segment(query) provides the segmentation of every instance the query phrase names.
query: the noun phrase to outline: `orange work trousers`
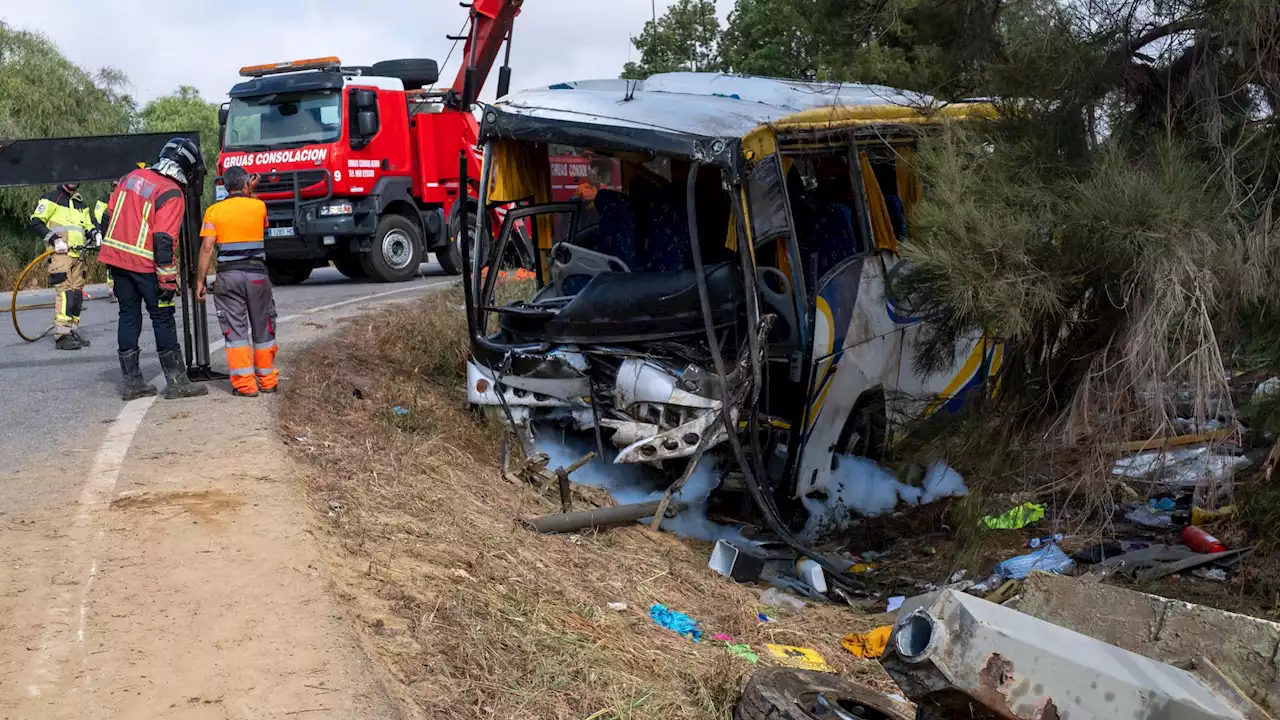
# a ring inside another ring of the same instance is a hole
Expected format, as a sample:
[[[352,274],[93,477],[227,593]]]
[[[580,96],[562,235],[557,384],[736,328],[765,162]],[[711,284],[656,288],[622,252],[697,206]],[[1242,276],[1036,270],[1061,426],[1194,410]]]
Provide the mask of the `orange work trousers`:
[[[268,392],[277,388],[279,375],[273,364],[277,348],[275,332],[276,312],[270,281],[265,269],[260,272],[252,270],[218,271],[213,292],[217,317],[224,337],[226,354],[232,386],[243,395],[256,395],[260,388]]]

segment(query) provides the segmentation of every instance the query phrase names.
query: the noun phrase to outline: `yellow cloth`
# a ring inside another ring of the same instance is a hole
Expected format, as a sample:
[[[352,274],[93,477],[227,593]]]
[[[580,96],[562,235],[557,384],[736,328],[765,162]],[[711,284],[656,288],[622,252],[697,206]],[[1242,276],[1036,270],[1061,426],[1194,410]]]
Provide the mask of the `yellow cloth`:
[[[503,139],[494,145],[493,170],[488,197],[489,204],[501,204],[531,199],[536,203],[548,203],[552,201],[552,186],[548,146]],[[550,213],[536,216],[536,231],[538,251],[541,256],[544,282],[549,280],[549,254],[554,234],[554,218]]]
[[[869,158],[866,153],[860,153],[860,165],[867,198],[871,225],[876,248],[897,253],[899,249],[898,240],[894,231],[884,196],[875,175]]]
[[[865,659],[874,659],[882,656],[886,648],[893,629],[893,625],[885,625],[865,633],[849,634],[840,642],[844,648],[857,657]]]
[[[895,169],[898,189],[898,195],[902,202],[905,215],[910,216],[910,212],[923,197],[923,184],[918,169],[915,149],[910,147],[899,147]]]

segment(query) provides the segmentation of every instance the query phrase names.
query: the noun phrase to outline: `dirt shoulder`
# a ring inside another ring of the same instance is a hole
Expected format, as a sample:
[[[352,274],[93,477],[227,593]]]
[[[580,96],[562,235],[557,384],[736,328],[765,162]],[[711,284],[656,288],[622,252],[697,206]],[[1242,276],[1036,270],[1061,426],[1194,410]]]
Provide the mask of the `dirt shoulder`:
[[[7,520],[0,532],[0,628],[11,641],[0,646],[0,718],[402,718],[401,705],[386,693],[383,672],[371,662],[343,607],[331,594],[332,585],[313,533],[313,519],[297,493],[298,481],[275,430],[275,399],[244,400],[217,386],[208,398],[179,402],[156,401],[138,428],[115,483],[98,501]],[[287,358],[307,334],[317,336],[331,320],[319,317],[301,320],[285,334],[284,383],[293,381]]]
[[[518,518],[559,510],[551,495],[503,478],[497,466],[497,431],[468,411],[459,381],[466,349],[460,293],[442,293],[404,313],[363,318],[302,357],[281,411],[283,431],[299,464],[309,467],[308,491],[317,514],[324,518],[322,539],[343,599],[356,615],[381,664],[399,681],[426,718],[655,719],[729,718],[746,676],[759,666],[731,653],[714,635],[725,634],[762,652],[766,643],[813,648],[846,677],[887,684],[876,662],[857,660],[838,644],[844,633],[871,629],[873,621],[846,608],[808,606],[801,615],[759,621],[758,589],[733,584],[706,569],[710,546],[635,526],[578,535],[540,536],[520,525]],[[701,623],[704,639],[696,644],[656,625],[648,616],[655,602],[689,614]],[[575,490],[575,508],[602,501],[598,494]]]

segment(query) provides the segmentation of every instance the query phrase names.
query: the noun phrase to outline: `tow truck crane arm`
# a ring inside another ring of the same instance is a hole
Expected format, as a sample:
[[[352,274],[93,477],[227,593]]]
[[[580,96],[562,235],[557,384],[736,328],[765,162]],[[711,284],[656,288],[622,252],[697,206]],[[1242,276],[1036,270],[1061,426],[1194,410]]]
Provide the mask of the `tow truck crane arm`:
[[[470,110],[470,105],[479,94],[491,70],[504,40],[507,44],[507,62],[510,54],[510,37],[515,17],[519,14],[523,0],[474,0],[470,5],[470,25],[464,48],[464,62],[448,94],[450,105],[464,111]],[[505,82],[509,76],[509,69],[505,60],[500,81],[499,95],[505,94]]]

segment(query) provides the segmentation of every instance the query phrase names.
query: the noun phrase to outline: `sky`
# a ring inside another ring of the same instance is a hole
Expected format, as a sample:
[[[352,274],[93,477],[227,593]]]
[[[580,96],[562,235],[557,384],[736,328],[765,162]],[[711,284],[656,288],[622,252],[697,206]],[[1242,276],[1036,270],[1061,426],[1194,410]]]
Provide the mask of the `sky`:
[[[426,57],[442,62],[442,82],[449,83],[457,72],[461,43],[446,67],[443,63],[452,43],[444,36],[458,33],[468,16],[457,0],[262,0],[243,2],[124,0],[5,0],[0,19],[20,29],[37,30],[52,39],[70,60],[91,70],[109,66],[124,71],[132,83],[131,94],[141,103],[186,85],[195,86],[208,101],[223,102],[240,66],[335,55],[348,65],[368,65],[382,59]],[[564,81],[617,76],[628,59],[639,59],[629,40],[651,17],[651,0],[526,0],[515,25],[512,49],[512,90]],[[716,0],[723,21],[734,0]],[[659,16],[673,0],[652,0]],[[496,68],[481,99],[492,98]]]

